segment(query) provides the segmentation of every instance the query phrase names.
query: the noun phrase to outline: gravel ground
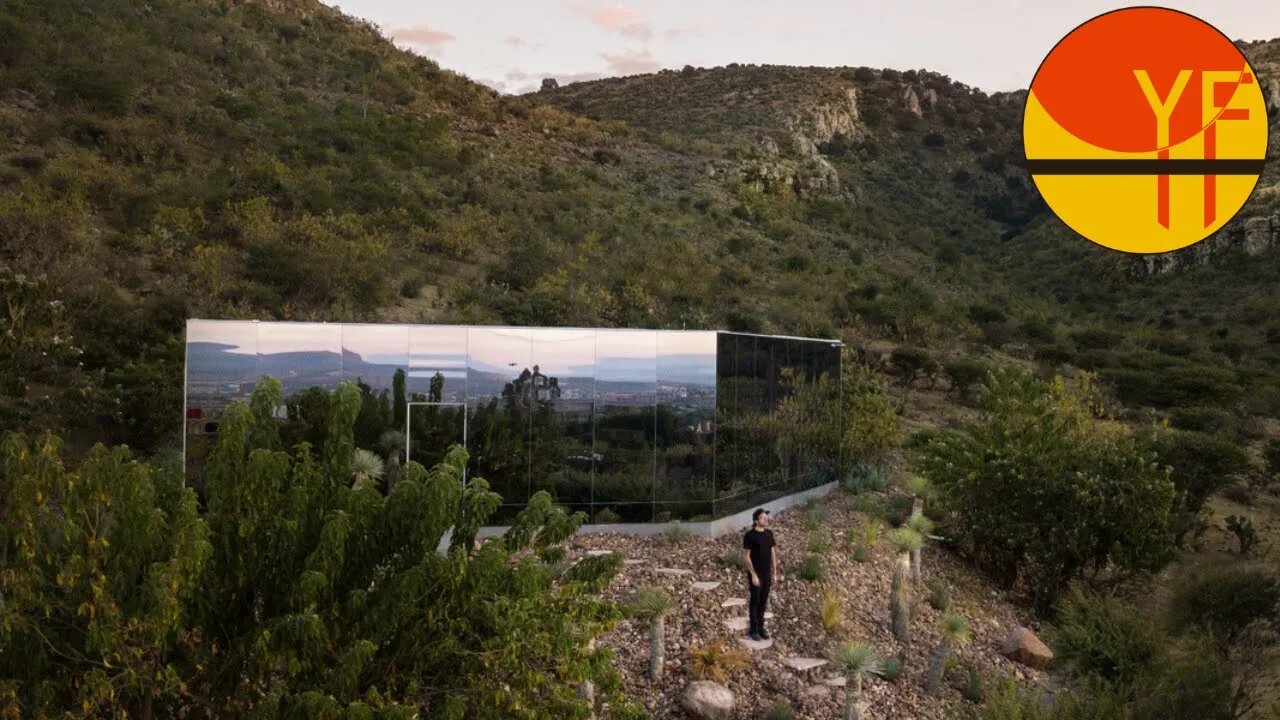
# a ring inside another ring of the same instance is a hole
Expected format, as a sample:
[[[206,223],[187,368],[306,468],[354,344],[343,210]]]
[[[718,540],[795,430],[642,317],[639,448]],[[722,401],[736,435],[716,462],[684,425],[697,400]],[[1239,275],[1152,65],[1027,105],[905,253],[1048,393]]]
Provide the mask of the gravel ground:
[[[1028,612],[989,587],[978,574],[936,542],[924,548],[924,580],[941,577],[951,589],[950,610],[968,619],[973,640],[952,654],[959,663],[939,697],[926,696],[923,687],[930,658],[937,644],[940,613],[930,606],[925,585],[914,589],[915,605],[910,646],[901,644],[891,635],[887,605],[894,561],[893,552],[882,539],[863,563],[856,562],[844,543],[844,532],[863,520],[850,507],[851,496],[836,491],[823,500],[827,521],[811,533],[806,527],[804,507],[775,514],[773,528],[779,544],[783,576],[772,589],[768,608],[776,616],[765,623],[775,641],[770,649],[751,652],[752,666],[735,672],[726,683],[737,697],[737,718],[761,718],[775,700],[788,699],[799,718],[841,718],[844,690],[823,682],[837,673],[828,666],[801,673],[782,664],[789,657],[829,658],[840,643],[854,640],[869,642],[884,656],[907,652],[904,673],[894,681],[874,679],[863,684],[868,718],[939,719],[954,716],[950,709],[968,703],[960,694],[971,666],[987,677],[1010,676],[1028,684],[1042,684],[1041,674],[1000,656],[999,645],[1010,629],[1022,624],[1036,629]],[[664,680],[656,686],[648,679],[648,629],[643,620],[625,621],[600,640],[613,650],[627,696],[641,699],[655,720],[687,717],[679,706],[679,694],[693,678],[688,648],[723,638],[734,647],[742,634],[724,626],[727,619],[747,616],[746,606],[722,608],[723,600],[747,597],[745,573],[726,559],[741,552],[740,533],[714,538],[692,536],[674,543],[661,536],[650,538],[609,534],[578,536],[571,546],[570,559],[605,550],[620,552],[628,560],[605,595],[624,603],[641,587],[665,587],[679,602],[666,621],[666,664]],[[822,579],[812,582],[801,579],[797,573],[814,537],[826,539]],[[829,633],[821,627],[821,599],[828,590],[842,598],[843,618],[839,628]],[[685,568],[694,572],[681,576],[657,573],[657,568]],[[713,590],[696,590],[690,586],[696,582],[722,582]]]

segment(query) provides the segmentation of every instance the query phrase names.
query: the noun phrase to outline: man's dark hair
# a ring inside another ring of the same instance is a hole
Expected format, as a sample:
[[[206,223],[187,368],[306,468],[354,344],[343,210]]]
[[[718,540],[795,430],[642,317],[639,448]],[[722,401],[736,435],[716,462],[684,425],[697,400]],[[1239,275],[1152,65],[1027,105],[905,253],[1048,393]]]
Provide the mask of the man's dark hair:
[[[753,512],[752,518],[753,524],[757,523],[760,516],[769,513],[766,509],[762,508],[758,508]]]

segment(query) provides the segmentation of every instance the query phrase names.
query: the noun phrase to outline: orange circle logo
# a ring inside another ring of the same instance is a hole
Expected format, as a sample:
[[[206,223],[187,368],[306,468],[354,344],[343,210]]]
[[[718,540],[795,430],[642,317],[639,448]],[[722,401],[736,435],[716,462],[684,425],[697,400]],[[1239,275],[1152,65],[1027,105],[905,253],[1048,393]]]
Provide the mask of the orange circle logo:
[[[1107,12],[1079,26],[1058,43],[1041,64],[1031,84],[1024,112],[1023,131],[1027,169],[1050,208],[1071,228],[1089,240],[1112,249],[1135,253],[1159,253],[1189,246],[1216,232],[1241,209],[1259,178],[1267,151],[1267,118],[1262,90],[1250,65],[1233,43],[1215,28],[1188,14],[1163,8],[1137,7]]]

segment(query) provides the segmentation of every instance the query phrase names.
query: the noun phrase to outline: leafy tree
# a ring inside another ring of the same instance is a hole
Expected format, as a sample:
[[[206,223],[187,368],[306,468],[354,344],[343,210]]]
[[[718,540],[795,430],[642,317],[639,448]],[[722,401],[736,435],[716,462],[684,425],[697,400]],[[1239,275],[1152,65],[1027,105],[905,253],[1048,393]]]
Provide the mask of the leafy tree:
[[[921,374],[931,377],[941,368],[936,359],[926,350],[913,347],[898,347],[891,353],[890,361],[899,374],[899,380],[903,386],[910,387]]]
[[[181,472],[149,468],[132,460],[126,450],[96,450],[71,474],[58,465],[56,441],[47,441],[34,453],[19,439],[6,439],[1,537],[5,559],[0,648],[32,648],[20,657],[0,649],[0,704],[93,716],[300,717],[441,718],[587,718],[595,709],[577,691],[585,682],[600,687],[609,706],[625,711],[608,650],[594,648],[590,641],[624,615],[621,609],[598,598],[620,564],[619,557],[588,558],[565,570],[563,544],[586,518],[555,507],[547,493],[536,493],[505,534],[480,545],[475,536],[501,502],[481,477],[461,482],[467,452],[456,446],[432,469],[408,462],[400,482],[386,494],[373,484],[347,482],[359,467],[353,432],[363,397],[357,386],[343,382],[332,395],[323,449],[318,456],[304,440],[293,452],[275,449],[275,409],[281,401],[278,382],[263,381],[250,402],[226,407],[208,464],[207,515],[197,518],[194,493],[181,487]]]
[[[60,441],[50,435],[33,441],[11,434],[0,445],[4,468],[0,481],[0,683],[0,716],[31,716],[36,708],[47,714],[86,717],[148,717],[165,704],[191,701],[192,668],[184,660],[185,651],[200,641],[199,633],[190,623],[190,612],[211,553],[207,526],[198,516],[194,493],[184,489],[181,467],[170,464],[154,468],[136,461],[127,449],[97,446],[71,471],[60,460]]]
[[[1072,580],[1083,578],[1099,583],[1161,568],[1172,556],[1171,514],[1176,494],[1167,469],[1159,466],[1141,439],[1098,417],[1089,375],[1083,376],[1079,389],[1069,390],[1060,377],[1048,382],[1009,369],[989,376],[981,416],[954,429],[932,435],[915,456],[920,471],[936,485],[975,559],[1008,587],[1023,577],[1039,610],[1046,613]]]
[[[1214,640],[1223,651],[1229,650],[1249,631],[1259,625],[1280,631],[1280,576],[1273,567],[1257,563],[1206,564],[1187,573],[1176,585],[1170,602],[1169,615],[1172,626],[1178,630],[1198,629]]]
[[[943,370],[946,375],[952,391],[960,400],[968,400],[973,387],[982,381],[988,371],[986,364],[980,361],[967,358],[956,358],[944,362]]]

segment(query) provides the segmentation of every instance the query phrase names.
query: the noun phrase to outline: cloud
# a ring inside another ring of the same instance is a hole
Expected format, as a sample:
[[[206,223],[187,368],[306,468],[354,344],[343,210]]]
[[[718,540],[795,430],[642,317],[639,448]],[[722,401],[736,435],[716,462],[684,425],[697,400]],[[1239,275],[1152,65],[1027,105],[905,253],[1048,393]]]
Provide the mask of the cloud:
[[[592,15],[592,22],[608,29],[618,29],[634,23],[640,16],[640,12],[634,8],[619,3],[599,10]]]
[[[601,57],[605,60],[612,72],[618,75],[630,75],[651,73],[661,69],[661,65],[647,49],[636,52],[614,54],[602,52]]]
[[[647,41],[653,37],[654,32],[650,25],[640,21],[641,13],[638,9],[620,3],[602,8],[590,14],[590,18],[592,23],[607,30],[617,32],[625,37],[642,41]],[[575,8],[583,12],[591,12],[589,7],[579,4]]]
[[[393,29],[388,33],[394,41],[425,49],[429,52],[439,52],[446,44],[456,41],[457,37],[449,33],[423,25],[418,25]]]

